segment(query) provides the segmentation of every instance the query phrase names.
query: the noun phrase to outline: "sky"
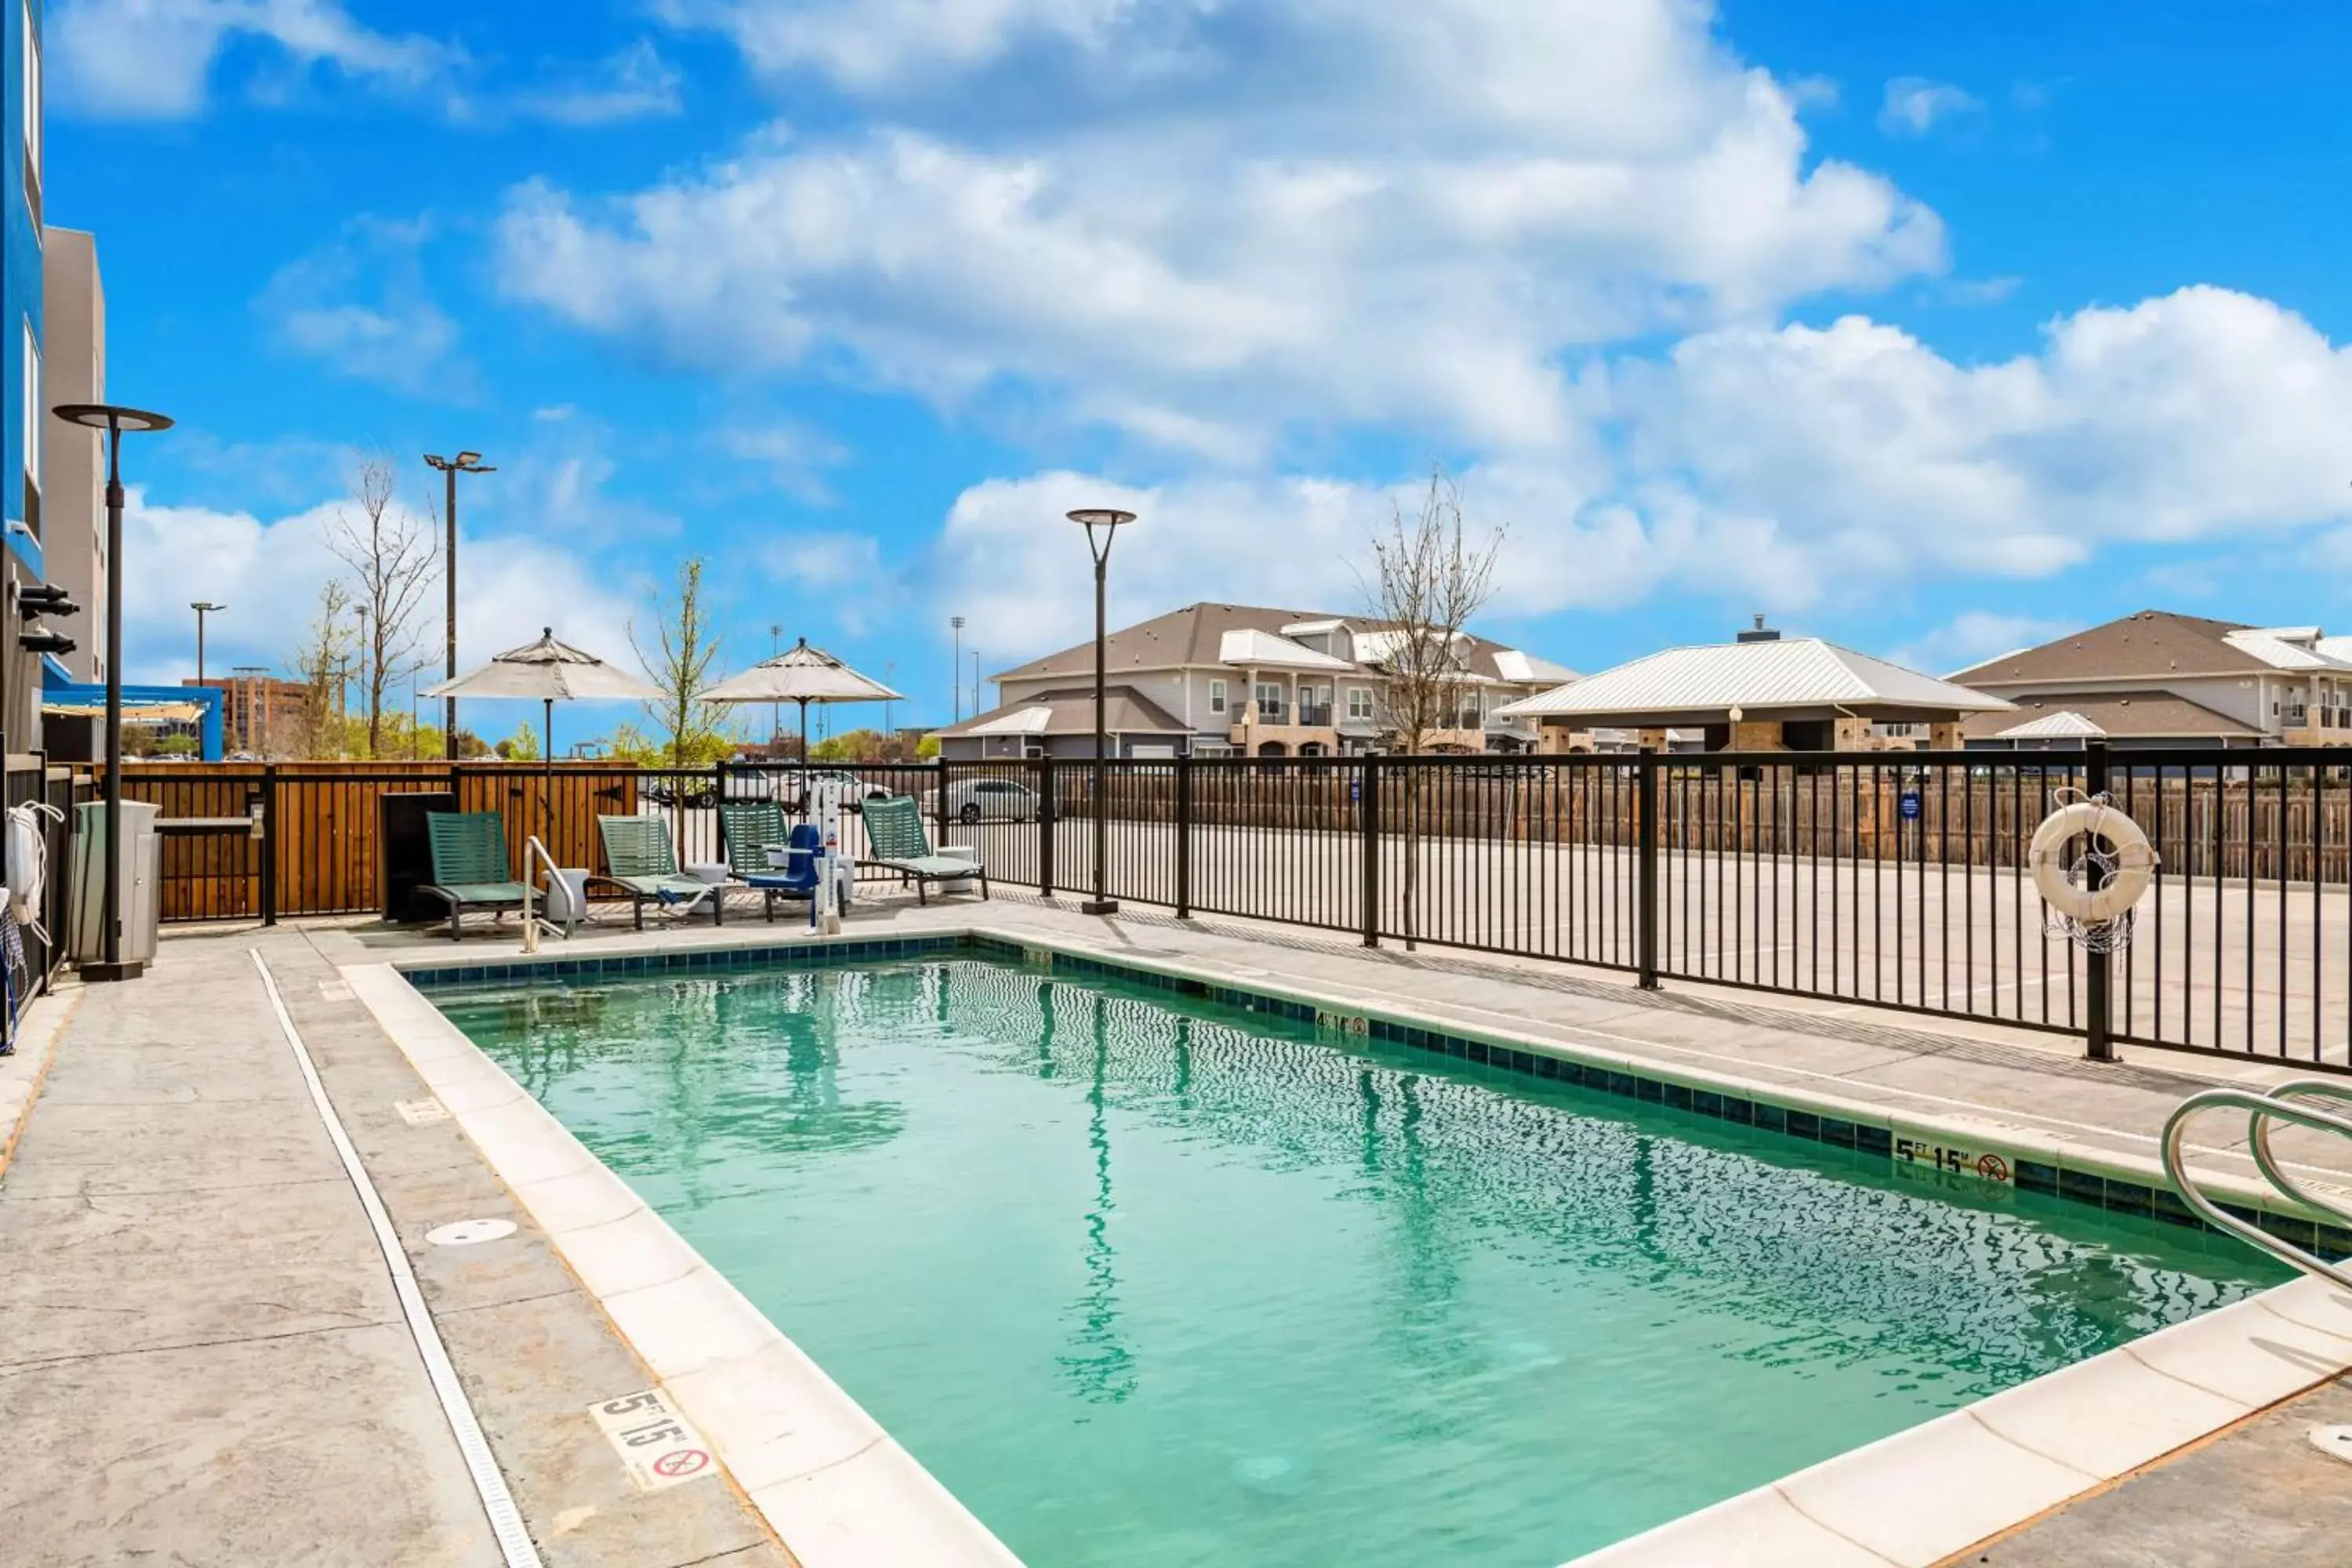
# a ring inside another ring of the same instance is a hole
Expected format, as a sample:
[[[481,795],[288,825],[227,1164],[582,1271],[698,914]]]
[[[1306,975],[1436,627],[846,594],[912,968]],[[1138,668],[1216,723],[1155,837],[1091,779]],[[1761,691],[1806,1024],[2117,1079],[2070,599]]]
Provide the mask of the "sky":
[[[1202,598],[1357,612],[1372,531],[1443,467],[1475,532],[1504,541],[1484,632],[1587,672],[1673,644],[1725,639],[1751,615],[1937,672],[2145,606],[2270,624],[2352,625],[2352,222],[2341,193],[2352,143],[2340,79],[2352,10],[2330,0],[48,0],[47,218],[96,232],[108,300],[109,394],[180,421],[131,448],[126,673],[171,680],[194,670],[193,599],[215,599],[207,663],[289,664],[332,561],[322,538],[364,453],[390,454],[409,507],[438,504],[422,453],[473,448],[497,466],[461,498],[461,663],[540,631],[625,659],[684,556],[704,556],[734,669],[803,635],[907,692],[898,723],[950,716],[950,616],[992,672],[1087,634],[1090,564],[1069,507],[1134,510],[1110,564],[1114,625]],[[560,745],[614,718],[593,712],[559,726]],[[495,734],[526,715],[468,714]]]

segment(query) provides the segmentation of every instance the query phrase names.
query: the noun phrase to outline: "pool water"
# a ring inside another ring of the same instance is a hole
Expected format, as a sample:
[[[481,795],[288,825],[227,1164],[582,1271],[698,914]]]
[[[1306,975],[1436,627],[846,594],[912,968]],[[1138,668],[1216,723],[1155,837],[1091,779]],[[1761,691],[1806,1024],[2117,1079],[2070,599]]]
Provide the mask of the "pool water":
[[[1034,1568],[1239,1564],[1547,1566],[2242,1296],[2282,1278],[2249,1250],[2163,1224],[1891,1168],[1887,1159],[1385,1047],[1315,1026],[981,957],[857,967],[650,978],[499,992],[436,991],[442,1009],[643,1195]]]

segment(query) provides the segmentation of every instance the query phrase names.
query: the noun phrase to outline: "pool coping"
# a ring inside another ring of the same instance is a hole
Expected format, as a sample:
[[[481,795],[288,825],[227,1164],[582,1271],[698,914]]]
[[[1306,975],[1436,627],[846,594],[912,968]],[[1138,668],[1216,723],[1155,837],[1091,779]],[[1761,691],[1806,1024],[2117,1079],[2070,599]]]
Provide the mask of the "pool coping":
[[[1585,1045],[1534,1037],[1257,976],[1239,984],[1188,964],[1094,949],[1069,938],[971,923],[903,938],[789,938],[768,944],[635,941],[585,958],[517,955],[456,966],[422,953],[345,967],[357,992],[686,1412],[807,1568],[887,1561],[1015,1563],[1009,1551],[603,1163],[437,1010],[431,991],[479,982],[712,973],[854,963],[971,950],[1162,988],[1544,1080],[1563,1081],[1872,1154],[1934,1177],[2028,1191],[2200,1228],[2152,1160],[2079,1146],[2035,1129],[1885,1107]],[[2352,1296],[2305,1278],[2019,1385],[1577,1559],[1579,1565],[1642,1568],[1733,1561],[1763,1568],[1926,1568],[2352,1368]],[[2321,1253],[2352,1253],[2352,1233],[2316,1222],[2258,1183],[2210,1169],[2200,1173],[2218,1198],[2263,1228]]]

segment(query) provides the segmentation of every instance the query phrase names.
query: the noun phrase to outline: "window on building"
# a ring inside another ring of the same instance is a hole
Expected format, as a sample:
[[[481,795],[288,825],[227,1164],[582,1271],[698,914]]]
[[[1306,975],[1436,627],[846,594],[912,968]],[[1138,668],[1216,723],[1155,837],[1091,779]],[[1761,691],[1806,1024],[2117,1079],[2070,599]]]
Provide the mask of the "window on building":
[[[29,319],[23,323],[23,374],[24,510],[25,522],[35,537],[39,538],[41,376],[39,351]]]
[[[1261,721],[1279,721],[1284,709],[1283,688],[1276,682],[1258,682],[1255,688],[1255,696]]]
[[[21,8],[23,79],[20,97],[23,107],[22,136],[25,191],[37,237],[41,228],[42,121],[41,84],[42,76],[37,40],[30,6]]]
[[[1222,679],[1212,679],[1209,683],[1209,710],[1213,714],[1224,714],[1228,710],[1227,683]]]
[[[1369,688],[1354,687],[1348,689],[1348,716],[1351,721],[1369,721],[1373,718],[1373,694]]]

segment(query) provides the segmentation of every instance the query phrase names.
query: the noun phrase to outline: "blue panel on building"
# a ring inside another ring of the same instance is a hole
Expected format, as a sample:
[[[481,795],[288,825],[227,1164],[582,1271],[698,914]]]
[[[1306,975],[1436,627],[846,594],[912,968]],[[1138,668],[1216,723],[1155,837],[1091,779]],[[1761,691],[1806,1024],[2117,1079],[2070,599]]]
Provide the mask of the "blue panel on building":
[[[40,210],[39,40],[41,17],[39,0],[0,0],[0,118],[5,121],[0,138],[0,519],[5,520],[6,545],[37,580],[42,572],[38,533],[38,421],[45,417],[38,382],[38,353],[43,322]]]

